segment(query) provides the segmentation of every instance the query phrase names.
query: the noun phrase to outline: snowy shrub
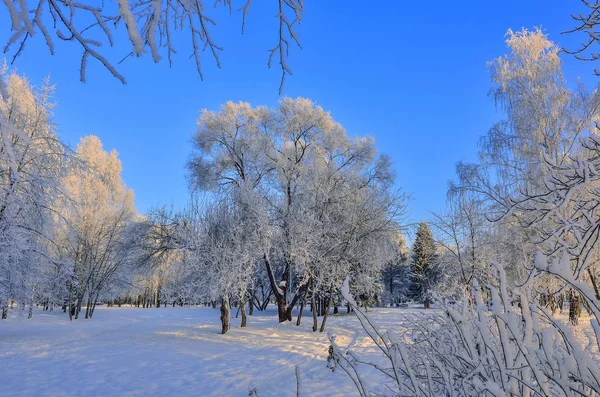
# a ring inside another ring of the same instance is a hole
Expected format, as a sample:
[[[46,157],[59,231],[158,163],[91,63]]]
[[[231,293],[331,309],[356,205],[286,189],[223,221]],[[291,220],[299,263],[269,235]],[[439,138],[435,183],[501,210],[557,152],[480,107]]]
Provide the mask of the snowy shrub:
[[[365,367],[372,367],[386,379],[385,383],[391,395],[400,396],[509,396],[513,395],[524,396],[600,396],[600,366],[593,353],[600,343],[600,333],[598,303],[592,303],[591,325],[593,330],[586,341],[578,338],[569,324],[556,318],[530,297],[529,283],[517,288],[509,287],[503,267],[496,264],[499,286],[486,285],[491,297],[489,302],[484,301],[481,287],[474,280],[469,298],[454,306],[447,306],[434,296],[434,302],[444,310],[422,315],[424,321],[412,322],[400,339],[392,337],[389,331],[381,331],[367,314],[357,308],[346,281],[341,292],[353,307],[363,328],[380,351],[381,361],[364,361],[353,351],[346,351],[336,344],[335,336],[331,336],[331,359],[350,376],[361,396],[371,395],[373,391],[365,381]],[[579,290],[588,300],[592,291],[584,285],[574,282],[570,286]],[[537,256],[536,267],[544,267],[543,258]],[[556,261],[545,269],[557,268],[560,262]],[[559,275],[569,281],[565,274]]]

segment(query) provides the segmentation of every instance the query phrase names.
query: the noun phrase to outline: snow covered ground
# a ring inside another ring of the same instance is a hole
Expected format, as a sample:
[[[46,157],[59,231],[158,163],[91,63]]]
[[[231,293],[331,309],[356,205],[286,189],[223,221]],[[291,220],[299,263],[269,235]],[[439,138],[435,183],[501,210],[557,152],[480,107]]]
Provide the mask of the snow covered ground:
[[[329,342],[326,334],[311,332],[312,318],[306,312],[302,328],[291,323],[279,324],[274,310],[249,317],[249,327],[239,328],[239,319],[233,319],[231,332],[220,336],[219,311],[211,308],[109,308],[99,307],[91,320],[68,321],[68,317],[61,312],[35,312],[32,319],[12,318],[0,322],[0,396],[248,396],[250,389],[256,388],[260,397],[296,395],[295,367],[299,368],[302,394],[306,396],[358,396],[348,376],[340,370],[333,373],[326,367]],[[367,354],[373,350],[373,346],[362,331],[354,315],[343,315],[328,318],[328,330],[337,335],[337,344],[354,346],[354,350]],[[370,311],[384,328],[393,328],[419,309],[377,309]]]

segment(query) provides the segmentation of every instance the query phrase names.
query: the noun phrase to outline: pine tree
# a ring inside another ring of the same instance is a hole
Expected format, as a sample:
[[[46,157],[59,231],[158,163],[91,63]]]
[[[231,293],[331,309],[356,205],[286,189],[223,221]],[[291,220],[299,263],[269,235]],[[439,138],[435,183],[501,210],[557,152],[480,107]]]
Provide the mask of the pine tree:
[[[436,253],[435,245],[431,231],[425,222],[421,222],[413,244],[412,255],[412,269],[413,277],[412,286],[413,296],[418,299],[424,298],[424,309],[429,308],[430,304],[429,298],[427,294],[433,274],[432,270],[435,259]]]

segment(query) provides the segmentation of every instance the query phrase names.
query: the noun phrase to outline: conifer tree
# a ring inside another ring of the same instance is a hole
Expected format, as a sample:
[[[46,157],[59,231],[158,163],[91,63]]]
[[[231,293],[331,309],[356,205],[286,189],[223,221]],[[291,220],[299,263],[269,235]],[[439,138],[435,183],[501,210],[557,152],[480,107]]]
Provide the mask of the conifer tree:
[[[413,279],[412,284],[413,296],[418,299],[424,299],[424,308],[429,308],[430,304],[428,295],[428,291],[433,274],[433,265],[435,260],[436,252],[433,236],[431,231],[425,222],[421,222],[413,244],[412,255],[412,267]]]

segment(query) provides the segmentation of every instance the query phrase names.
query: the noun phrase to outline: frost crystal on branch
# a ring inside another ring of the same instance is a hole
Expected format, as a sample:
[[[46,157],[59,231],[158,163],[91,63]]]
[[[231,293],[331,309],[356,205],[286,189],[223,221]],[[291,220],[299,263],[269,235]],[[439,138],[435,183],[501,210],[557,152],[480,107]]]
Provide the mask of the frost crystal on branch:
[[[53,35],[64,41],[73,41],[78,43],[82,49],[80,80],[85,82],[88,57],[96,59],[115,77],[125,84],[125,77],[118,72],[114,64],[101,49],[105,42],[111,47],[115,45],[114,34],[120,25],[124,25],[131,47],[130,55],[140,57],[148,49],[154,62],[158,62],[162,59],[161,52],[166,51],[169,64],[172,65],[172,55],[176,53],[173,42],[175,31],[188,32],[191,39],[192,53],[199,75],[203,78],[200,52],[209,49],[218,67],[222,66],[218,54],[224,49],[216,43],[212,37],[212,27],[218,23],[206,13],[205,0],[121,0],[93,3],[65,0],[41,0],[33,7],[25,0],[16,1],[2,0],[10,16],[12,34],[4,48],[5,53],[14,49],[12,63],[21,54],[27,41],[41,33],[51,53],[54,54]],[[280,94],[287,74],[293,73],[287,63],[290,40],[300,46],[300,40],[294,26],[300,23],[304,7],[304,0],[277,0],[278,11],[276,15],[278,22],[278,44],[270,50],[268,64],[269,68],[275,55],[282,71]],[[242,14],[242,34],[252,1],[246,0],[239,10]],[[215,7],[220,3],[232,10],[233,0],[216,0]]]

